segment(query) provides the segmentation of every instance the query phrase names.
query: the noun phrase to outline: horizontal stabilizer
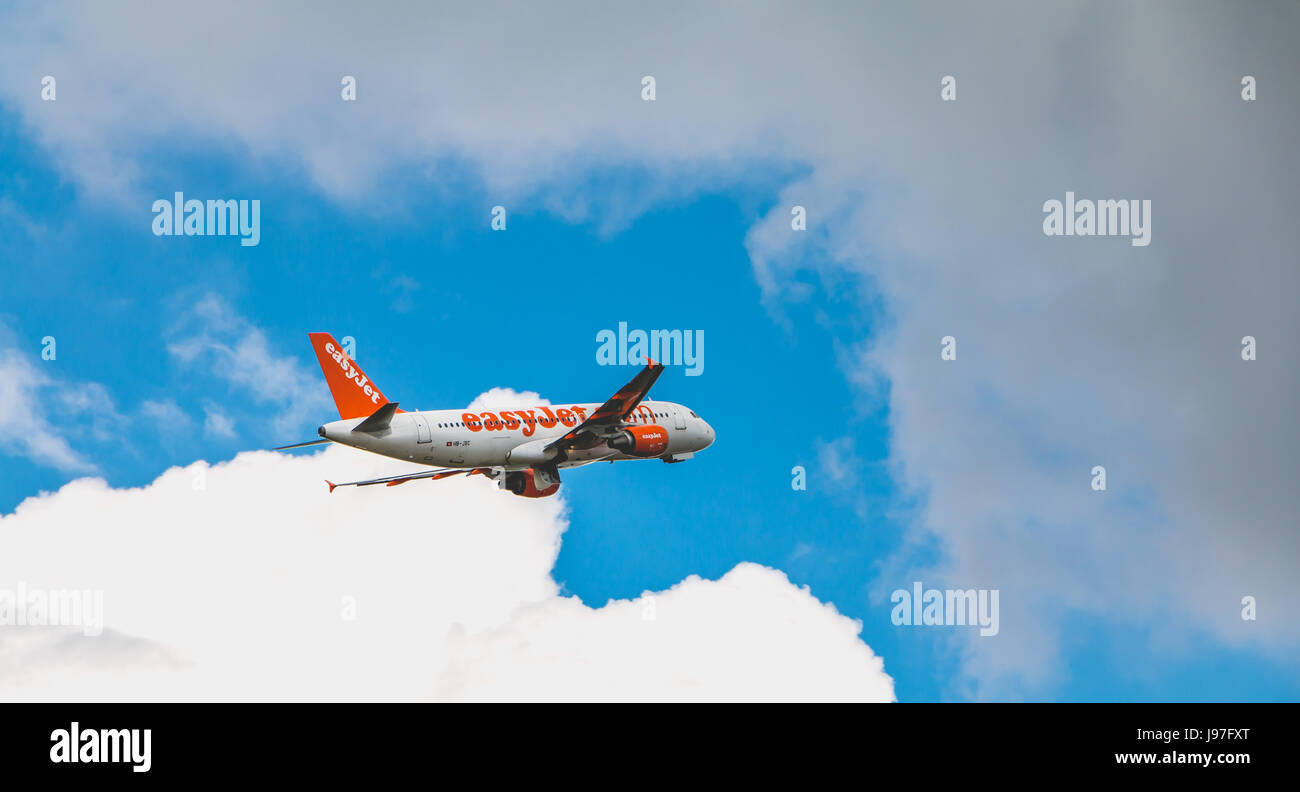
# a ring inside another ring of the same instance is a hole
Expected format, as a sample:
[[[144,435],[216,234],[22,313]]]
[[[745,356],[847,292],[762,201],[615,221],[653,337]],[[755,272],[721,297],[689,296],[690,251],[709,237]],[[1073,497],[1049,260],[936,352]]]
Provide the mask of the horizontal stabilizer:
[[[301,443],[283,446],[272,449],[273,450],[286,450],[322,444],[330,442],[328,439],[320,439],[316,440]]]
[[[355,432],[364,432],[373,433],[388,429],[398,406],[398,402],[388,402],[379,408],[372,414],[351,430]]]

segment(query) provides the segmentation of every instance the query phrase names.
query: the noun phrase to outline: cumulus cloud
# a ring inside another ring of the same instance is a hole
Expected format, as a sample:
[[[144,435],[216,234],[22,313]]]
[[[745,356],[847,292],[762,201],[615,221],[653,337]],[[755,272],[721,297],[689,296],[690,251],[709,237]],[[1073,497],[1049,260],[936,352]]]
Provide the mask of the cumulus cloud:
[[[1070,615],[1083,612],[1185,634],[1193,630],[1294,661],[1300,613],[1280,605],[1300,599],[1296,575],[1300,424],[1291,413],[1300,387],[1294,258],[1300,227],[1289,217],[1298,165],[1291,151],[1300,111],[1285,84],[1296,71],[1294,3],[1196,9],[1158,2],[1122,8],[1092,4],[761,5],[668,5],[647,16],[613,4],[460,9],[402,6],[372,17],[271,4],[190,8],[162,36],[147,5],[36,8],[23,24],[0,27],[0,66],[21,78],[0,88],[72,177],[91,191],[128,196],[158,137],[178,134],[293,162],[325,193],[344,203],[372,194],[384,174],[414,163],[466,162],[493,195],[532,195],[564,217],[586,219],[601,202],[574,191],[594,169],[639,168],[651,184],[620,210],[635,212],[651,199],[734,182],[744,163],[794,163],[796,174],[745,240],[770,308],[816,295],[809,271],[840,287],[846,274],[860,278],[864,306],[887,313],[846,372],[867,393],[889,398],[892,470],[905,491],[925,496],[907,544],[938,538],[944,559],[924,571],[903,554],[879,582],[885,592],[923,572],[935,583],[1002,589],[1002,632],[965,648],[980,693],[1026,692],[1052,685]],[[1040,206],[1068,190],[1094,198],[1150,198],[1154,211],[1151,246],[1134,249],[1126,240],[1043,237]],[[71,78],[78,100],[41,103],[34,87],[49,70]],[[1242,622],[1235,606],[1246,593],[1277,606],[1257,622]],[[359,77],[355,108],[334,95],[342,72]],[[798,238],[789,231],[789,205],[807,206],[810,230]],[[1241,102],[1239,79],[1248,69],[1260,81],[1260,101]],[[1109,467],[1109,492],[1091,493],[1088,472],[1095,463]],[[959,360],[941,366],[937,344],[945,334],[958,338]],[[1257,336],[1260,360],[1240,361],[1239,339]],[[939,101],[939,79],[957,76],[957,102]],[[640,78],[657,78],[658,101],[640,101]],[[409,80],[408,74],[457,75],[455,80]],[[277,90],[250,91],[274,73]]]
[[[595,610],[575,598],[552,598],[519,608],[503,627],[474,636],[458,630],[451,637],[445,669],[438,682],[438,694],[450,699],[637,701],[893,701],[893,681],[884,671],[883,662],[859,638],[861,624],[839,614],[833,605],[819,602],[807,589],[793,586],[781,571],[743,562],[715,582],[692,576],[663,593],[645,593],[640,599],[612,601]]]
[[[471,410],[494,408],[528,407],[538,405],[551,405],[550,401],[541,397],[538,393],[531,391],[517,391],[507,388],[495,387],[477,396],[467,408]]]
[[[892,682],[858,634],[861,627],[772,570],[745,564],[715,582],[692,578],[657,596],[654,620],[642,619],[645,601],[616,602],[594,609],[562,597],[550,573],[567,523],[563,497],[538,500],[513,497],[480,477],[328,492],[322,479],[347,480],[390,474],[408,465],[334,445],[320,452],[296,457],[268,452],[245,452],[227,463],[173,468],[142,489],[112,489],[99,479],[79,479],[54,493],[28,499],[0,520],[0,587],[103,591],[103,634],[91,637],[64,627],[0,628],[0,699],[163,700],[654,699],[892,699]]]

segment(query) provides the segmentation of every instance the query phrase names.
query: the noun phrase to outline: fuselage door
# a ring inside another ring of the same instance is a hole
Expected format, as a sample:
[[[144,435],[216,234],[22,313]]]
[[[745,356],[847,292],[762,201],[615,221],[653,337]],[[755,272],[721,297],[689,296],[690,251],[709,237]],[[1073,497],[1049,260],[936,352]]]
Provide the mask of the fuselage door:
[[[418,443],[427,443],[431,441],[431,435],[429,426],[425,418],[422,414],[417,412],[412,414],[413,419],[415,423],[417,431],[417,439]]]
[[[680,430],[687,428],[684,409],[676,406],[671,408],[675,419],[675,428]]]

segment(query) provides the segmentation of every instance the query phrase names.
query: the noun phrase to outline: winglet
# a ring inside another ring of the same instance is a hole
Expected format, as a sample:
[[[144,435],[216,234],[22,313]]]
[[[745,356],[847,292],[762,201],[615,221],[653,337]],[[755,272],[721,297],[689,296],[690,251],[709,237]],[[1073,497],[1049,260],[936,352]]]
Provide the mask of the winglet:
[[[329,488],[329,492],[332,493],[337,485],[327,480],[325,480]]]
[[[548,450],[564,446],[593,426],[609,425],[626,417],[647,396],[649,391],[665,368],[663,364],[649,360],[646,366],[590,416],[576,427],[561,437],[553,440],[544,447]]]

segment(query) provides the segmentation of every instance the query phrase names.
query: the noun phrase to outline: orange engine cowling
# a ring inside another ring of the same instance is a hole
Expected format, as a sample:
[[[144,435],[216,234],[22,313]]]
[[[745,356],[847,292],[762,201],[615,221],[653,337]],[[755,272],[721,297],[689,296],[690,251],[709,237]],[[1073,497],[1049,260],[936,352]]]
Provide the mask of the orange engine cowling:
[[[663,426],[653,424],[645,426],[635,426],[624,429],[620,434],[609,441],[610,447],[629,455],[643,457],[650,457],[659,456],[667,450],[669,441],[668,432]]]
[[[506,474],[505,487],[512,493],[523,497],[536,498],[547,497],[555,494],[561,486],[559,482],[552,484],[549,488],[539,490],[536,486],[534,472],[532,468],[521,471],[517,471]]]

